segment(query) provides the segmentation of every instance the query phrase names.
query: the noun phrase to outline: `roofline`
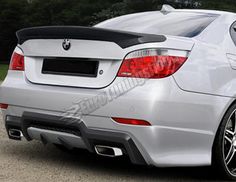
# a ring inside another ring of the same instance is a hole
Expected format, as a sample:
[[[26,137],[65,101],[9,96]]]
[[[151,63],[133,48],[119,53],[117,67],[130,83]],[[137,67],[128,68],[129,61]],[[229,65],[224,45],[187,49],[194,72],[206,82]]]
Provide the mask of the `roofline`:
[[[171,12],[187,12],[200,13],[205,14],[220,15],[232,15],[236,16],[236,13],[232,12],[231,12],[216,10],[200,9],[176,9]]]
[[[159,11],[164,13],[177,12],[193,12],[207,14],[222,15],[236,15],[236,13],[232,12],[222,11],[218,10],[214,10],[200,9],[176,9],[170,5],[168,4],[163,4],[162,9]]]

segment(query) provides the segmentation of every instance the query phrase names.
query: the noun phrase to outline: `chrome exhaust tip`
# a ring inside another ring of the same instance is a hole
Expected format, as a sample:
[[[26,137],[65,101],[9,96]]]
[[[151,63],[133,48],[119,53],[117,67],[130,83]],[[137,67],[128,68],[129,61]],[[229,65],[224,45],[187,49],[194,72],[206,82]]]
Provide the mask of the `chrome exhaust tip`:
[[[23,136],[22,131],[18,129],[9,129],[8,132],[10,139],[19,140],[21,140]]]
[[[122,150],[119,148],[107,146],[97,145],[96,144],[95,149],[96,153],[101,156],[111,157],[115,157],[122,156],[123,154]]]

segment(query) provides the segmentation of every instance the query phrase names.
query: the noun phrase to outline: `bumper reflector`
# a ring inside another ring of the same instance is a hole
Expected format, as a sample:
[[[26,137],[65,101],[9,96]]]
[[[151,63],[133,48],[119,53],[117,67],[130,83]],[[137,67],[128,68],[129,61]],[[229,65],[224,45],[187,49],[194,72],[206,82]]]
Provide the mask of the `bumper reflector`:
[[[142,120],[133,119],[119,118],[111,118],[116,122],[122,124],[131,125],[146,126],[151,126],[151,125],[148,121]]]
[[[8,108],[8,104],[6,104],[0,103],[0,109],[7,109]]]

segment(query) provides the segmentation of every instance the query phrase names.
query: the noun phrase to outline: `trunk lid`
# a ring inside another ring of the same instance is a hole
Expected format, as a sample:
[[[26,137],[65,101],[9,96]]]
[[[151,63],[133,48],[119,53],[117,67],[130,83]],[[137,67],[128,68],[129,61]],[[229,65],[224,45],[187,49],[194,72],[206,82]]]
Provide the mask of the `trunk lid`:
[[[37,84],[64,86],[88,88],[103,88],[111,84],[116,77],[117,74],[124,58],[129,52],[143,48],[143,44],[145,44],[145,48],[165,48],[191,50],[193,45],[192,41],[186,38],[174,37],[168,37],[160,35],[143,34],[128,32],[116,31],[105,29],[90,27],[40,27],[36,28],[24,29],[17,32],[18,42],[18,47],[22,50],[25,57],[25,74],[27,79],[31,82]],[[68,44],[70,44],[69,47],[65,48]]]
[[[71,47],[67,52],[62,48],[63,39],[59,40],[52,39],[50,40],[29,40],[19,47],[22,48],[25,58],[25,74],[28,80],[33,83],[50,85],[67,86],[73,87],[96,88],[101,88],[105,87],[111,83],[115,78],[117,72],[121,64],[123,58],[125,54],[124,50],[114,43],[97,41],[77,40],[71,40]],[[83,72],[83,68],[87,69],[85,68],[90,66],[90,69],[96,69],[89,75],[85,74],[90,71],[88,69],[87,72]],[[78,73],[73,67],[74,66],[78,68],[82,65],[82,69],[78,69]],[[60,70],[67,66],[69,68],[66,70]],[[51,61],[51,65],[44,64]],[[66,62],[67,60],[68,64],[62,64]],[[95,76],[91,76],[94,72]],[[80,63],[82,64],[76,64],[76,62]],[[88,63],[86,66],[86,62]]]

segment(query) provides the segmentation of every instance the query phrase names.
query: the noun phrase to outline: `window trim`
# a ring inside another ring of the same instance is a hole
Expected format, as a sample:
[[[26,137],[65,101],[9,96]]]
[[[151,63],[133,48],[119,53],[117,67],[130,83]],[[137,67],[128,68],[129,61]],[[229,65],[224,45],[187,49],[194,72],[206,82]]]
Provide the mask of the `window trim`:
[[[234,21],[230,27],[230,31],[229,29],[230,33],[231,38],[235,45],[236,47],[236,21]]]

